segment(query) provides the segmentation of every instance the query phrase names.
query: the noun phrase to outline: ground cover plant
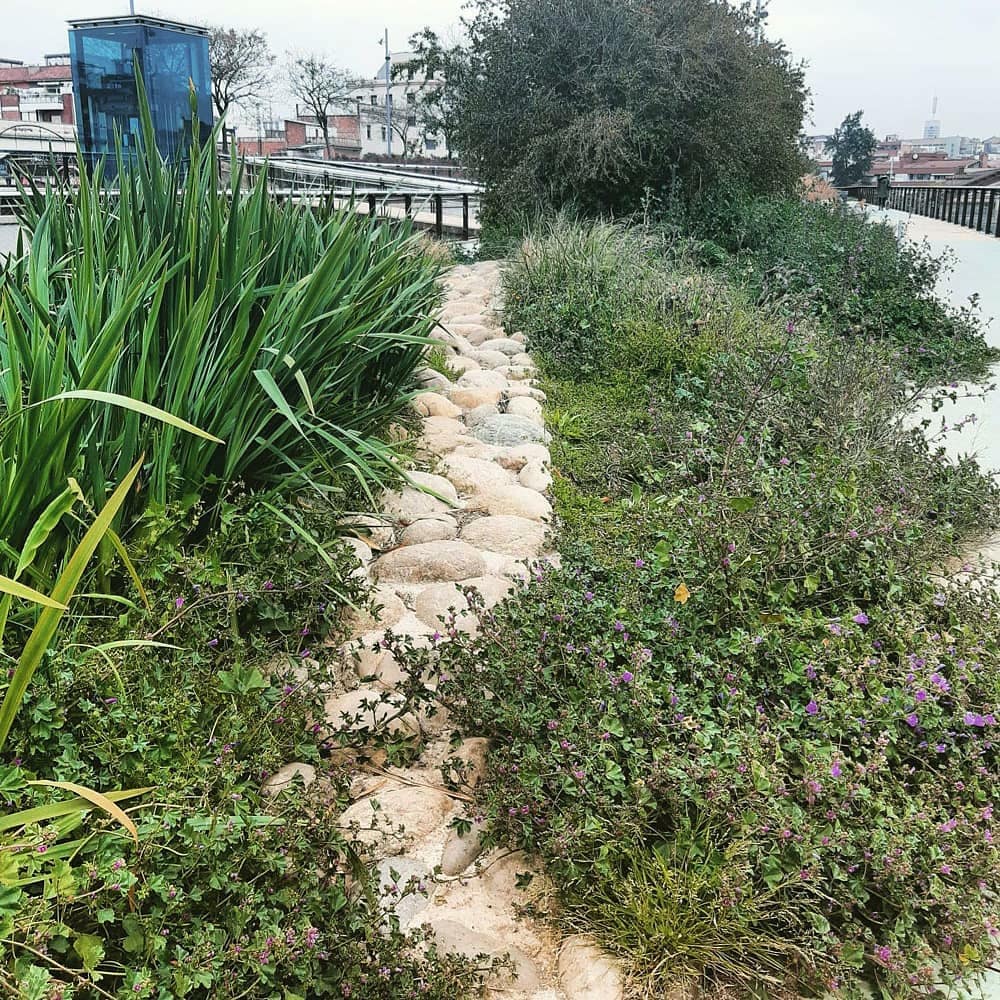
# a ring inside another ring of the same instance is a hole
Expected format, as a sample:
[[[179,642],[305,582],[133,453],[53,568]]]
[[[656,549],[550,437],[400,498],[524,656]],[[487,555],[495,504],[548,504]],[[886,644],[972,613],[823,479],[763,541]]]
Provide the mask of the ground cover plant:
[[[220,498],[238,481],[253,487],[314,482],[331,491],[346,475],[371,492],[396,473],[393,453],[381,432],[405,406],[436,302],[438,265],[404,229],[377,226],[343,213],[281,205],[269,195],[266,174],[250,181],[234,161],[229,193],[218,195],[219,164],[214,143],[194,148],[184,165],[164,163],[158,156],[148,115],[144,123],[146,153],[139,153],[109,196],[99,169],[90,176],[82,166],[80,186],[33,193],[21,221],[31,235],[31,253],[12,259],[0,273],[0,566],[16,567],[33,526],[43,513],[52,521],[51,537],[23,572],[43,578],[71,541],[82,504],[65,494],[71,476],[95,507],[141,454],[146,456],[140,488],[128,500],[117,528],[154,506],[205,504],[208,524]],[[224,442],[209,441],[150,416],[150,406],[181,419]],[[66,391],[89,393],[88,398],[64,398]]]
[[[890,226],[872,224],[850,206],[811,203],[795,198],[757,198],[722,188],[682,209],[675,205],[677,232],[697,241],[699,254],[704,263],[723,267],[733,279],[744,283],[762,302],[780,305],[788,315],[812,315],[846,338],[877,339],[900,352],[899,362],[918,382],[984,377],[998,353],[987,344],[975,302],[957,311],[936,297],[937,285],[950,266],[946,257],[935,257],[926,245],[900,242]]]
[[[381,997],[462,997],[477,981],[467,962],[424,952],[420,936],[402,934],[387,913],[387,902],[347,830],[337,826],[351,776],[321,756],[323,686],[332,682],[325,642],[339,637],[349,605],[366,602],[353,555],[338,540],[340,529],[326,510],[297,503],[277,515],[271,499],[249,495],[226,507],[219,527],[198,547],[180,547],[183,533],[172,518],[162,517],[156,541],[132,552],[152,596],[148,610],[130,599],[78,598],[11,732],[0,780],[8,807],[41,810],[4,829],[0,865],[0,976],[14,995],[31,998],[76,997]],[[122,802],[135,826],[136,841],[92,809],[85,826],[62,828],[44,810],[60,793],[28,783],[52,773],[81,787],[144,789],[138,802]],[[261,793],[262,781],[289,759],[312,763],[322,775],[308,791],[293,787],[274,800]],[[66,831],[78,838],[65,849]]]
[[[993,890],[999,873],[993,814],[1000,689],[1000,603],[992,591],[940,580],[940,565],[971,535],[997,525],[997,488],[972,462],[953,463],[905,420],[913,385],[884,343],[859,337],[847,342],[822,322],[761,307],[746,291],[662,255],[662,236],[607,226],[561,223],[532,237],[506,274],[507,325],[525,332],[545,372],[563,565],[536,573],[523,595],[480,617],[482,628],[435,653],[441,691],[463,730],[495,739],[482,801],[497,841],[543,853],[560,890],[567,921],[595,933],[630,964],[642,995],[663,996],[676,979],[739,981],[765,990],[861,996],[866,983],[885,997],[916,996],[984,968],[994,956],[1000,911]]]

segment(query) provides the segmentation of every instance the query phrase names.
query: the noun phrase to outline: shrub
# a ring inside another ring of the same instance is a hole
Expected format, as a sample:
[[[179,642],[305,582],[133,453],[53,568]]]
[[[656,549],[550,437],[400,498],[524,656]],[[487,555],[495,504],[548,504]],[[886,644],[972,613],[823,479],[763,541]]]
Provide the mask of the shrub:
[[[870,981],[887,996],[911,995],[982,969],[991,959],[1000,912],[991,889],[998,876],[990,792],[999,775],[992,731],[1000,717],[1000,602],[993,592],[935,578],[941,564],[969,535],[997,523],[997,487],[970,462],[952,463],[906,424],[911,392],[891,353],[867,339],[845,342],[818,323],[794,323],[754,306],[740,290],[682,271],[671,275],[670,307],[638,285],[633,310],[592,344],[593,371],[543,353],[549,407],[570,430],[553,444],[557,506],[563,525],[563,568],[537,572],[522,595],[481,617],[481,630],[413,660],[435,659],[445,698],[462,729],[495,739],[482,799],[496,840],[543,853],[561,890],[567,916],[625,955],[656,996],[678,975],[859,996]],[[574,289],[586,288],[593,271],[571,251],[554,261],[564,244],[542,240],[515,267],[508,286],[527,290],[513,309],[529,338],[559,334],[530,296],[534,274],[552,273]],[[539,283],[542,296],[555,294],[556,281]]]
[[[364,222],[350,214],[280,205],[270,197],[264,172],[245,193],[243,168],[234,162],[231,190],[219,193],[216,146],[195,147],[183,170],[159,159],[148,118],[144,121],[146,150],[119,177],[114,198],[104,190],[100,168],[90,177],[82,167],[80,187],[33,193],[21,221],[32,234],[32,254],[11,261],[0,274],[0,526],[3,562],[16,561],[33,525],[74,476],[92,505],[100,506],[110,485],[144,453],[143,489],[130,498],[125,523],[147,506],[203,501],[210,521],[217,503],[237,480],[256,487],[350,477],[370,492],[395,472],[393,451],[380,436],[403,408],[432,323],[430,315],[438,299],[437,266],[403,230]],[[171,413],[224,440],[224,446],[161,426],[141,410],[78,398],[42,403],[70,389],[112,393]],[[58,522],[64,536],[73,530],[66,514]]]
[[[751,198],[735,191],[702,201],[680,225],[688,234],[702,240],[701,251],[708,264],[723,263],[764,302],[780,304],[789,315],[813,315],[845,337],[877,340],[899,352],[898,364],[920,381],[984,377],[997,352],[986,344],[974,303],[960,311],[943,304],[936,294],[939,281],[950,265],[946,257],[935,258],[926,244],[900,243],[888,225],[875,224],[846,206],[818,204],[789,199]],[[727,252],[716,257],[719,247]]]

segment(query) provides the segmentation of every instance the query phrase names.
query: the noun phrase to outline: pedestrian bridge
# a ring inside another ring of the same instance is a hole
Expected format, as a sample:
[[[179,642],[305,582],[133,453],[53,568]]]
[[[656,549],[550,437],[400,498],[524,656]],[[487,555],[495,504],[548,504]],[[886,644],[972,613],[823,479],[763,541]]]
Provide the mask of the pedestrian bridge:
[[[10,121],[0,120],[0,160],[5,160],[51,155],[59,157],[76,156],[76,131],[73,126],[30,121]]]

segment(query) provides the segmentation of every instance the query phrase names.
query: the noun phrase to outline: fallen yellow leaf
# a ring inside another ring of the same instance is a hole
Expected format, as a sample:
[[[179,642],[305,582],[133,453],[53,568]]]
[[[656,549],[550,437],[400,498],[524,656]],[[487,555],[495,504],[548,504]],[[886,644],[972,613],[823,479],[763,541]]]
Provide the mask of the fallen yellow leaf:
[[[685,583],[681,582],[678,586],[675,591],[674,597],[675,601],[682,604],[686,604],[690,596],[690,592]]]

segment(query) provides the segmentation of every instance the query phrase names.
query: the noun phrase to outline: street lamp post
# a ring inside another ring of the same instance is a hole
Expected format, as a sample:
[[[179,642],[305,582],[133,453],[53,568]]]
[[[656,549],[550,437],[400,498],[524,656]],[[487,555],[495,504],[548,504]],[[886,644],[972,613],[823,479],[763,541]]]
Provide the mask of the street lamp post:
[[[387,155],[390,159],[392,155],[392,112],[393,114],[391,87],[391,58],[388,29],[386,27],[384,36],[385,52],[385,79],[386,101],[386,133]]]

